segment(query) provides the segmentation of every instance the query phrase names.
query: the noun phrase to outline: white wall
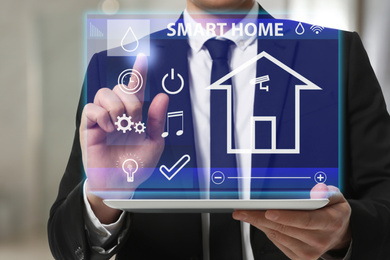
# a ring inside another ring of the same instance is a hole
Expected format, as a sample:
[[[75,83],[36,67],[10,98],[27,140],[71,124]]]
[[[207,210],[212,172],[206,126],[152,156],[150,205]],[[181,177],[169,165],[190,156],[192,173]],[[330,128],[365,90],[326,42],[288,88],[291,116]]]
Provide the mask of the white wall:
[[[290,19],[297,20],[327,27],[345,30],[356,30],[357,12],[357,0],[288,0],[288,8],[290,15]]]

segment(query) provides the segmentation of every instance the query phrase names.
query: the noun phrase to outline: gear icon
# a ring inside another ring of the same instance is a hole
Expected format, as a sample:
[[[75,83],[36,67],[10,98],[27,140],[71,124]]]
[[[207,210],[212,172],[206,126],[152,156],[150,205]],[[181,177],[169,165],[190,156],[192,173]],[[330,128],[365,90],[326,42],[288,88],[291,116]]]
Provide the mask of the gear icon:
[[[140,122],[139,122],[135,124],[134,129],[135,127],[135,132],[139,133],[140,135],[143,131],[144,133],[146,128],[144,124],[145,123]]]
[[[122,117],[118,116],[117,119],[118,119],[115,123],[116,126],[117,124],[117,130],[120,131],[122,130],[124,134],[126,131],[130,131],[132,130],[131,126],[134,125],[134,122],[131,121],[131,116],[129,116],[127,117],[124,113]],[[127,121],[127,125],[125,126],[122,125],[122,121]]]

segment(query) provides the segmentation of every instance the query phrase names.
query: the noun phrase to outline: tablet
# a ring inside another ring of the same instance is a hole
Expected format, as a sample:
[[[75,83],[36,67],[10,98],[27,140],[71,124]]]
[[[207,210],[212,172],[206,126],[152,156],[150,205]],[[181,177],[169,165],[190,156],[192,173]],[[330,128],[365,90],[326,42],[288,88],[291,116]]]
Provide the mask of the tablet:
[[[328,199],[271,199],[249,200],[140,200],[129,200],[107,199],[103,202],[108,206],[116,209],[120,209],[125,211],[139,213],[203,213],[207,212],[214,213],[223,213],[232,212],[235,210],[265,210],[272,209],[295,210],[313,210],[321,208],[327,205],[329,201]]]

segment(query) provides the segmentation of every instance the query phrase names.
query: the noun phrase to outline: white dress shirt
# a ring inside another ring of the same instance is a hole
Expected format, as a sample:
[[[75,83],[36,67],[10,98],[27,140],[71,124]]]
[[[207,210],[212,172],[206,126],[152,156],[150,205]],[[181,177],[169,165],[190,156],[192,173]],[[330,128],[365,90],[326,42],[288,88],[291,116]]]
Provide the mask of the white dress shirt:
[[[206,89],[210,84],[212,60],[208,51],[204,43],[211,38],[224,38],[230,40],[235,43],[231,46],[229,61],[231,71],[237,68],[244,63],[257,55],[257,42],[255,36],[250,37],[246,35],[233,35],[230,30],[221,36],[213,35],[207,35],[206,30],[203,37],[199,32],[196,37],[189,35],[189,40],[190,50],[188,54],[189,74],[189,86],[192,106],[195,146],[199,179],[199,185],[201,190],[209,190],[210,176],[210,135],[203,133],[210,133],[210,90]],[[255,89],[253,85],[247,83],[256,76],[256,63],[255,63],[232,78],[233,92],[233,104],[234,102],[233,114],[235,125],[234,133],[235,137],[236,147],[241,149],[250,148],[250,120],[253,114],[253,106]],[[243,177],[251,177],[251,154],[236,154],[237,164],[238,176]],[[241,228],[242,232],[243,259],[252,260],[253,256],[250,242],[249,231],[249,224],[242,222]],[[209,237],[210,213],[203,213],[202,218],[204,259],[209,260]],[[238,183],[241,196],[242,195],[241,199],[250,199],[250,178],[239,178]],[[255,22],[255,19],[248,17],[255,17],[258,12],[258,5],[254,4],[247,16],[243,19],[243,23]],[[184,12],[184,24],[191,24],[193,29],[196,24],[186,9]],[[205,192],[203,199],[209,199],[209,193]]]

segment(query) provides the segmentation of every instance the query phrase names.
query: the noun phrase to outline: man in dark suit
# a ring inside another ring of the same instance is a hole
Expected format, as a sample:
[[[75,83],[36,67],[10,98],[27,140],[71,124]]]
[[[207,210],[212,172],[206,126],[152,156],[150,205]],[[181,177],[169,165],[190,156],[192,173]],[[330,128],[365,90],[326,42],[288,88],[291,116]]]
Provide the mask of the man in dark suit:
[[[184,89],[182,95],[173,102],[159,90],[154,88],[163,74],[158,70],[163,61],[170,63],[172,55],[187,57],[189,47],[185,39],[174,43],[155,38],[150,41],[158,48],[158,61],[149,67],[145,56],[138,56],[133,67],[143,75],[149,74],[149,94],[152,100],[147,111],[142,109],[145,98],[145,87],[134,95],[125,95],[117,85],[113,90],[105,88],[108,81],[106,77],[107,68],[120,71],[130,65],[108,60],[106,51],[92,57],[87,74],[88,94],[85,85],[78,109],[76,131],[71,156],[60,186],[58,197],[51,210],[48,227],[50,244],[53,255],[59,259],[107,259],[115,253],[119,259],[203,259],[202,229],[202,220],[200,214],[123,214],[119,211],[108,207],[90,190],[98,189],[105,175],[99,177],[86,171],[88,182],[84,184],[86,177],[82,169],[115,167],[118,156],[131,153],[143,158],[144,169],[153,168],[157,165],[160,156],[164,156],[164,139],[160,136],[164,129],[166,112],[170,104],[191,104],[189,89]],[[327,253],[342,258],[347,255],[354,259],[385,259],[390,255],[389,238],[385,231],[390,229],[390,161],[390,122],[379,86],[358,35],[351,33],[343,33],[343,76],[345,135],[345,151],[344,195],[334,188],[321,185],[314,187],[314,191],[331,194],[329,206],[315,211],[236,211],[232,217],[251,224],[251,247],[255,259],[315,259]],[[133,121],[137,122],[147,115],[148,120],[147,127],[148,134],[122,136],[120,143],[136,142],[139,146],[118,146],[107,148],[105,136],[115,130],[113,122],[125,112],[133,116]],[[213,16],[213,10],[233,10],[248,11],[255,5],[252,0],[227,0],[223,1],[187,0],[187,12]],[[120,219],[121,231],[102,244],[104,248],[97,246],[94,239],[95,233],[86,219],[85,196],[96,219],[103,224],[113,223]],[[129,193],[120,195],[127,199],[136,188],[153,173],[146,170],[136,183],[124,184]],[[181,64],[175,64],[175,68],[182,68],[184,75],[188,73],[187,59],[183,58]],[[263,18],[272,18],[260,8]]]

